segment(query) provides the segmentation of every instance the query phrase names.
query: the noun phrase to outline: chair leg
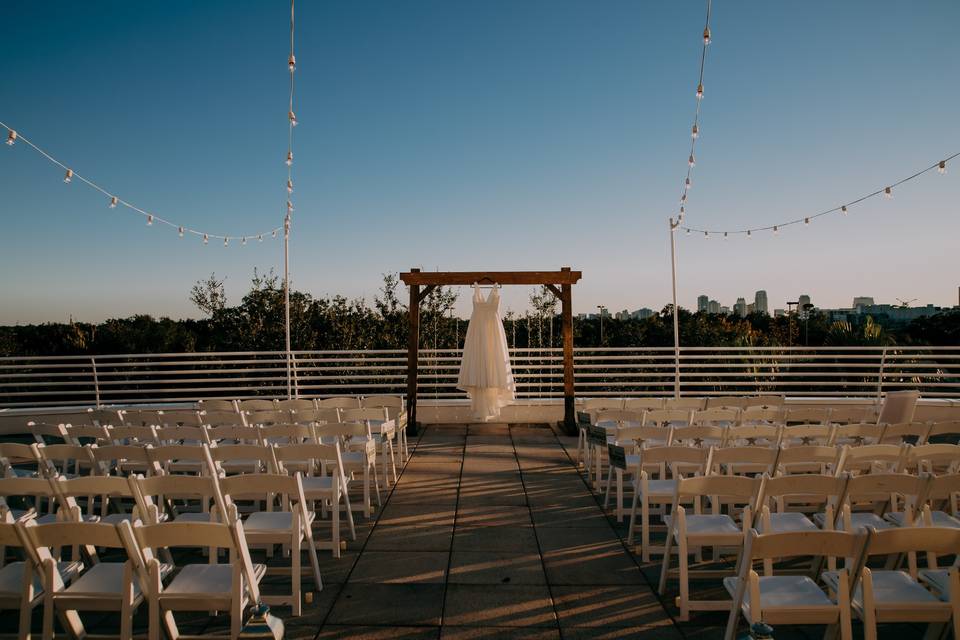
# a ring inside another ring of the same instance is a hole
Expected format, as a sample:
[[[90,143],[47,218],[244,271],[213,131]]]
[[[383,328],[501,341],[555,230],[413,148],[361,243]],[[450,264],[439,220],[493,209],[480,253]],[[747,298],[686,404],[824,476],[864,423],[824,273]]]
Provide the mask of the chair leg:
[[[680,613],[679,620],[688,622],[690,615],[689,586],[688,563],[688,558],[682,543],[679,547],[679,583]]]
[[[365,517],[369,519],[372,515],[372,506],[371,502],[369,465],[366,465],[364,472],[364,485],[363,489],[364,493],[364,497]]]
[[[635,487],[631,505],[630,516],[627,541],[630,546],[634,544],[636,517],[637,505],[639,497],[639,493]]]
[[[616,489],[617,509],[616,507],[617,522],[622,523],[624,519],[623,499],[624,493],[623,471],[617,468],[616,473],[617,482]]]
[[[310,557],[311,566],[314,574],[315,586],[316,591],[322,591],[323,587],[322,579],[315,542],[312,534],[312,530],[309,530],[306,535]]]
[[[641,506],[641,557],[643,562],[649,562],[650,558],[650,513],[648,500],[644,500]]]
[[[291,615],[298,618],[302,612],[301,577],[301,551],[302,531],[294,531],[291,547]],[[303,526],[309,527],[309,523],[304,523]]]
[[[609,469],[604,491],[604,499],[603,506],[604,510],[608,509],[611,490],[612,477],[613,473],[613,468],[612,465]]]
[[[340,548],[340,493],[337,489],[333,495],[331,512],[331,524],[333,551],[333,555],[336,559],[341,557]]]
[[[342,494],[346,507],[347,518],[352,540],[356,541],[356,535],[353,517],[348,485],[344,481]],[[335,507],[339,510],[339,502]]]
[[[388,438],[386,441],[386,444],[389,451],[390,462],[393,478],[393,484],[396,484],[398,480],[398,476],[396,466],[394,447],[392,439]],[[386,479],[386,469],[385,471],[385,481]]]

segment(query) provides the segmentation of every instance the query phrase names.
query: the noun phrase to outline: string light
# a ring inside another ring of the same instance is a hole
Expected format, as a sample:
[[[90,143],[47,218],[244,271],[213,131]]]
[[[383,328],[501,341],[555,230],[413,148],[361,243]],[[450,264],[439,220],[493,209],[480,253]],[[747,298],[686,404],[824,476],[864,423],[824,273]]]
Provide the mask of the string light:
[[[263,237],[262,235],[258,235],[257,238],[258,238],[258,242],[262,242],[263,241]]]
[[[99,192],[108,199],[108,208],[115,209],[119,205],[146,218],[149,226],[154,222],[176,229],[180,238],[187,232],[205,237],[222,238],[226,235],[208,233],[178,224],[153,214],[130,202],[123,200],[95,182],[75,172],[64,163],[53,156],[3,122],[0,122],[0,127],[8,130],[7,144],[12,145],[14,141],[21,141],[51,163],[64,170],[64,183],[71,184],[75,178],[89,187]]]
[[[228,245],[229,240],[226,236],[224,239],[224,246],[227,247]]]
[[[292,193],[293,189],[293,183],[291,179],[288,179],[286,184],[287,194]]]
[[[291,53],[288,60],[288,65],[290,73],[294,73],[294,72],[296,68],[296,61],[295,54]]]
[[[728,232],[724,232],[723,237],[725,241],[728,237]]]
[[[275,238],[277,237],[277,230],[273,230],[272,233],[272,237]]]
[[[702,34],[702,46],[700,54],[700,60],[699,71],[696,88],[696,100],[693,121],[690,131],[691,139],[686,171],[680,203],[685,206],[687,199],[687,192],[692,186],[692,173],[696,163],[696,144],[700,134],[699,122],[704,88],[704,74],[707,46],[711,43],[712,37],[710,26],[712,0],[706,0],[706,15],[704,28]],[[683,223],[683,209],[677,222]]]
[[[209,241],[209,237],[208,234],[204,233],[203,236],[203,244],[207,245]]]
[[[285,163],[288,167],[292,166],[293,160],[293,156],[292,151],[288,151],[287,157],[286,158]]]
[[[753,232],[771,230],[774,235],[778,235],[781,227],[786,227],[801,224],[808,227],[816,219],[832,214],[838,213],[844,216],[848,215],[850,207],[872,198],[883,195],[885,199],[891,199],[893,195],[893,190],[903,184],[916,179],[925,174],[936,169],[938,173],[944,173],[946,164],[960,155],[959,151],[915,173],[865,195],[819,213],[777,223],[777,224],[745,229],[699,229],[685,226],[679,227],[685,230],[688,235],[693,231],[704,234],[706,238],[706,233],[745,234],[747,238],[751,238]]]
[[[293,111],[289,111],[288,114],[288,118],[290,122],[291,126],[297,126],[298,123],[295,115]]]
[[[705,231],[704,232],[704,237],[708,239],[709,239],[709,232]]]
[[[241,243],[244,246],[246,246],[247,242],[247,238],[245,237],[243,237]]]

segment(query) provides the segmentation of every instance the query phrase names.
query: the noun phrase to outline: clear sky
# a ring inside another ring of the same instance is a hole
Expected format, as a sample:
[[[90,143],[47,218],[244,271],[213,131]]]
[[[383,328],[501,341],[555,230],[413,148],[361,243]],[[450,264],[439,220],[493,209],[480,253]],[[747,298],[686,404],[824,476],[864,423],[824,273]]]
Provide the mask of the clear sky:
[[[670,298],[667,217],[675,212],[686,162],[704,10],[702,1],[443,0],[298,2],[294,233],[291,248],[294,287],[313,293],[373,297],[384,273],[409,269],[554,269],[566,264],[585,272],[574,294],[575,311],[663,306]],[[7,0],[0,49],[0,118],[68,164],[132,202],[178,222],[219,233],[243,234],[279,225],[285,196],[288,4],[284,1],[62,2]],[[960,1],[826,0],[798,3],[716,0],[705,82],[702,129],[687,221],[694,226],[758,226],[817,212],[876,189],[960,149],[957,29]],[[21,144],[0,147],[0,323],[89,320],[143,313],[179,317],[196,315],[186,296],[193,282],[214,272],[225,278],[232,303],[244,292],[253,269],[282,268],[282,243],[206,245],[107,205],[103,197],[77,182],[65,186],[61,172]],[[847,306],[856,294],[950,305],[957,303],[960,161],[943,176],[931,174],[897,191],[892,201],[879,199],[813,225],[743,241],[678,237],[680,303],[691,308],[702,292],[729,305],[763,287],[773,308],[806,292],[821,306]],[[516,287],[505,293],[505,306],[521,310],[530,291]]]

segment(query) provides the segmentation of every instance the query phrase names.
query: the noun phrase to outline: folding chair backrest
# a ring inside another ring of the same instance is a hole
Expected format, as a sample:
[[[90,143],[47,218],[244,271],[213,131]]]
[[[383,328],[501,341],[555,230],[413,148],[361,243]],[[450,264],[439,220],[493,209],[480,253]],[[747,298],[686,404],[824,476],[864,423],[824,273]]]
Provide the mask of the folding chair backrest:
[[[13,465],[23,464],[36,465],[42,461],[36,444],[24,444],[18,443],[0,442],[0,458],[5,459],[8,464]]]
[[[734,424],[739,420],[739,409],[733,408],[709,408],[701,411],[694,411],[691,417],[691,425],[711,425],[726,426]]]
[[[208,447],[210,456],[215,465],[222,471],[224,467],[223,463],[231,462],[244,463],[242,467],[247,467],[247,462],[251,468],[255,462],[258,466],[251,472],[256,473],[271,472],[275,469],[275,460],[273,456],[273,447],[265,447],[259,444],[228,444]],[[245,474],[250,472],[245,470]]]
[[[638,411],[640,412],[652,410],[659,410],[664,408],[664,399],[660,398],[627,398],[624,403],[624,409],[630,411]]]
[[[199,413],[195,410],[165,410],[159,415],[162,426],[192,426],[196,427],[201,425],[201,421],[199,417]]]
[[[791,501],[809,503],[814,502],[839,504],[844,494],[844,490],[848,477],[822,474],[798,474],[790,476],[780,476],[770,477],[766,479],[764,490],[764,501],[783,499],[787,502]]]
[[[787,445],[799,444],[804,445],[828,445],[832,440],[833,426],[826,423],[804,423],[800,424],[786,425],[781,429],[781,441]]]
[[[603,410],[597,412],[594,416],[595,424],[600,425],[628,426],[633,425],[639,426],[643,424],[643,413],[631,410]]]
[[[131,468],[141,470],[152,463],[145,445],[111,445],[90,445],[89,452],[96,468],[96,472],[102,475],[110,475],[114,473],[118,475],[126,475]]]
[[[288,410],[269,409],[271,410],[259,410],[246,413],[246,424],[254,426],[259,425],[277,424],[290,423],[294,418],[295,412]]]
[[[133,490],[135,498],[143,516],[148,518],[148,522],[157,523],[167,500],[177,500],[183,502],[196,502],[202,511],[212,506],[216,507],[221,514],[225,513],[225,505],[216,480],[211,476],[166,475],[147,477],[137,475],[129,477],[129,483]]]
[[[911,473],[925,472],[937,474],[956,472],[960,466],[960,445],[948,444],[931,444],[915,446],[905,445],[905,454],[903,462],[903,469]]]
[[[278,444],[282,449],[287,445],[298,445],[308,443],[312,443],[314,439],[314,431],[309,425],[301,424],[276,424],[274,425],[263,425],[256,428],[261,444],[265,446],[271,444]]]
[[[199,426],[161,426],[154,429],[157,441],[162,444],[185,443],[200,443],[204,442],[204,435],[203,428]]]
[[[132,502],[135,498],[127,478],[112,476],[89,476],[69,479],[62,477],[53,478],[51,482],[61,504],[78,509],[70,515],[73,520],[79,521],[83,518],[76,503],[78,498],[88,498],[87,507],[87,514],[96,515],[95,497],[101,497],[101,515],[106,515],[109,501],[128,499]]]
[[[154,426],[132,425],[119,425],[107,428],[107,433],[109,440],[117,444],[141,444],[139,445],[154,444],[157,442],[155,430]]]
[[[706,403],[706,398],[666,398],[664,401],[664,409],[669,410],[686,410],[687,412],[695,410],[700,410],[704,408]]]
[[[204,445],[196,444],[174,444],[146,448],[151,462],[169,474],[172,470],[172,463],[182,462],[197,463],[197,467],[203,474],[210,473],[208,466],[208,457],[204,451]]]
[[[770,448],[751,446],[743,446],[739,447],[714,447],[710,455],[711,473],[726,473],[730,475],[736,475],[742,473],[773,473],[775,468],[779,450],[775,448]]]
[[[367,421],[382,422],[388,420],[384,408],[358,408],[356,409],[345,409],[341,411],[340,418],[342,422],[365,422]]]
[[[745,408],[741,411],[740,418],[741,424],[765,423],[772,424],[779,423],[782,419],[783,415],[783,411],[781,407],[770,407],[750,406]]]
[[[656,426],[623,426],[616,429],[616,441],[621,444],[632,442],[639,445],[642,445],[647,442],[653,442],[665,445],[669,437],[670,429]]]
[[[907,422],[912,422],[917,402],[920,397],[920,392],[916,390],[901,391],[887,392],[877,421],[878,423],[887,424],[893,424]]]
[[[317,407],[322,409],[327,408],[352,409],[361,407],[360,398],[356,396],[340,396],[321,399],[318,400]]]
[[[677,495],[680,499],[702,497],[718,497],[726,504],[734,502],[753,505],[754,501],[759,498],[759,490],[763,479],[741,476],[703,475],[705,476],[682,477],[677,479]],[[714,504],[715,509],[720,505]]]
[[[235,425],[246,425],[244,414],[233,411],[219,411],[207,410],[200,413],[200,420],[201,424],[208,426]]]
[[[952,473],[930,477],[926,488],[925,497],[928,501],[933,501],[952,500],[956,495],[960,494],[960,473]]]
[[[197,405],[198,409],[205,412],[209,411],[214,412],[237,412],[236,402],[234,400],[222,399],[212,399],[199,401]]]
[[[119,549],[124,548],[123,542],[115,525],[96,522],[57,522],[42,524],[27,522],[25,527],[29,537],[38,547],[44,547],[50,549],[58,549],[64,547],[87,545],[93,547]]]
[[[359,436],[364,437],[369,435],[369,428],[364,423],[347,423],[340,422],[336,423],[325,423],[318,425],[314,428],[316,436],[319,438],[336,436],[349,438]]]
[[[624,408],[624,399],[620,398],[587,398],[583,404],[583,410],[589,413],[594,414],[601,411],[610,411],[619,410]]]
[[[727,427],[725,446],[737,446],[741,444],[746,444],[751,446],[770,447],[774,447],[778,446],[780,439],[781,427],[773,424],[748,424]]]
[[[884,431],[883,425],[872,423],[853,423],[849,424],[838,424],[834,425],[832,438],[834,443],[847,444],[851,443],[859,445],[868,444],[875,444],[879,443]]]
[[[54,423],[47,423],[32,419],[25,420],[11,420],[0,424],[0,440],[4,441],[17,440],[31,440],[38,443],[46,442],[48,438],[55,442],[63,441],[65,437],[64,433],[66,425]]]
[[[821,473],[828,471],[836,474],[843,450],[837,447],[826,445],[800,445],[798,446],[782,447],[779,456],[777,473],[788,475],[796,471],[807,472],[814,470]]]
[[[930,430],[930,423],[922,422],[910,422],[904,423],[885,425],[883,429],[883,433],[881,443],[894,444],[908,443],[911,444],[924,444]]]
[[[404,400],[402,396],[380,395],[373,395],[362,398],[361,402],[361,406],[365,408],[386,408],[395,410],[398,412],[404,410]]]
[[[831,412],[830,408],[820,407],[792,407],[788,406],[785,408],[784,419],[785,423],[789,425],[798,424],[828,424]]]
[[[312,417],[312,422],[323,423],[323,422],[332,423],[341,422],[340,414],[342,413],[341,409],[334,407],[318,408]],[[305,421],[299,417],[299,415],[295,417],[298,423]]]
[[[46,499],[51,507],[56,500],[56,493],[49,480],[45,478],[0,478],[0,498],[4,499],[7,507],[12,508],[22,506],[28,509],[33,508],[40,512],[40,502]],[[17,505],[15,499],[22,499],[29,498],[32,504]]]
[[[213,445],[221,442],[225,444],[230,443],[250,444],[255,442],[259,442],[259,432],[257,427],[237,425],[222,425],[213,427],[203,426],[204,440],[208,445]]]
[[[915,580],[917,576],[915,557],[917,553],[926,553],[928,559],[936,555],[960,555],[960,529],[941,527],[901,527],[871,531],[864,553],[864,557],[883,556],[902,558],[904,554],[908,554],[910,571]]]
[[[866,537],[866,533],[850,533],[833,530],[819,530],[796,532],[758,534],[756,530],[752,529],[746,543],[746,554],[750,560],[782,559],[802,557],[835,557],[844,558],[848,563],[860,557]],[[772,571],[773,563],[764,563],[768,573]],[[748,570],[752,563],[746,561],[742,566]]]
[[[868,502],[877,502],[889,500],[891,496],[896,495],[911,499],[911,503],[915,503],[917,498],[923,496],[928,478],[901,473],[875,473],[850,477],[847,482],[845,490],[845,495],[847,503]]]
[[[282,410],[295,411],[309,410],[311,411],[315,409],[315,404],[312,399],[289,399],[287,400],[280,400],[276,402],[276,409]]]
[[[238,401],[238,407],[241,412],[248,412],[271,411],[275,410],[278,408],[275,400],[270,399],[248,399]]]
[[[955,443],[960,442],[960,420],[951,420],[949,421],[935,421],[931,423],[926,439],[927,442],[942,442]]]
[[[706,448],[698,448],[678,446],[664,446],[640,449],[640,462],[642,466],[658,464],[663,465],[670,471],[681,467],[685,473],[705,473],[709,458],[710,450]]]
[[[747,397],[744,401],[743,408],[780,409],[785,405],[785,396],[782,394],[762,394],[760,395]]]
[[[841,461],[839,467],[841,471],[847,471],[855,473],[882,471],[897,471],[901,466],[905,457],[906,445],[880,444],[857,446],[844,446]]]
[[[92,460],[87,446],[73,444],[55,444],[47,445],[39,444],[35,447],[42,461],[44,473],[50,476],[60,473],[77,475],[89,471],[92,465]]]
[[[162,424],[162,411],[156,410],[141,410],[131,409],[129,410],[123,410],[121,414],[122,423],[125,425],[136,426],[157,426]]]
[[[644,426],[668,426],[672,424],[681,424],[685,425],[689,424],[692,409],[664,409],[660,410],[647,411],[644,415]]]
[[[63,439],[65,443],[78,445],[83,444],[101,443],[109,440],[109,431],[107,427],[96,425],[63,425],[60,428]]]
[[[836,405],[830,408],[830,422],[836,424],[841,424],[860,423],[865,422],[870,415],[870,410],[864,407],[848,405]]]
[[[321,465],[330,465],[330,469],[335,468],[342,470],[342,461],[339,446],[335,445],[315,444],[311,443],[292,447],[277,447],[274,453],[279,466],[283,467],[284,462],[293,461],[297,462],[312,461],[312,470]]]
[[[744,407],[747,399],[742,396],[711,396],[706,398],[705,409],[726,408],[733,408],[738,409]]]
[[[670,437],[670,444],[675,445],[680,444],[690,446],[719,446],[726,440],[726,427],[711,425],[701,425],[699,426],[683,426],[673,427]]]

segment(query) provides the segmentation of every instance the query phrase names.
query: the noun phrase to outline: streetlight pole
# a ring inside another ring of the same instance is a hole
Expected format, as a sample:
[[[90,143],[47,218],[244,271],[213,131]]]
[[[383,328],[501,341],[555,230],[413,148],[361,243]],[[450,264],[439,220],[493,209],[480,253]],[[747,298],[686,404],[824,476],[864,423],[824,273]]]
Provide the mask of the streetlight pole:
[[[673,322],[675,371],[674,372],[674,397],[680,399],[680,366],[679,327],[677,294],[677,281],[676,268],[677,264],[676,253],[676,233],[680,223],[679,219],[676,224],[671,216],[669,223],[671,255],[672,295],[672,310]]]
[[[603,346],[604,340],[603,322],[604,316],[604,312],[606,308],[604,305],[598,305],[597,307],[599,311],[600,325],[600,345],[598,346]]]
[[[799,307],[799,301],[789,301],[785,304],[787,305],[788,327],[788,346],[792,347],[792,323],[793,317],[791,309],[791,306],[795,306]]]

